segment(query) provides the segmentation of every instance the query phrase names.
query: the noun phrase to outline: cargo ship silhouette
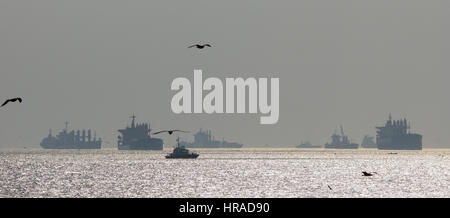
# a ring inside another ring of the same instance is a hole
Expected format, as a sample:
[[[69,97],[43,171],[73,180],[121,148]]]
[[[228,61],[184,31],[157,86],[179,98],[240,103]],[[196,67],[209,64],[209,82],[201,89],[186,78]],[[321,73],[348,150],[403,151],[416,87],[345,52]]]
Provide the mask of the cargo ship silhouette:
[[[297,145],[296,148],[320,148],[323,146],[319,145],[312,145],[311,142],[307,141],[303,142],[305,141],[301,141],[300,145]]]
[[[150,135],[150,124],[146,123],[136,124],[135,121],[136,116],[134,115],[129,118],[132,118],[132,122],[130,127],[127,126],[125,129],[118,129],[122,136],[118,135],[118,143],[117,145],[119,150],[163,150],[163,140],[159,138],[152,138]]]
[[[374,141],[374,137],[367,135],[365,135],[362,141],[361,146],[363,148],[377,148],[377,144]]]
[[[211,135],[211,131],[202,131],[201,129],[195,134],[194,135],[194,142],[192,142],[180,141],[180,145],[185,147],[188,148],[239,148],[243,147],[243,144],[238,143],[234,142],[228,142],[224,140],[220,141],[214,139]]]
[[[377,131],[376,142],[378,149],[385,150],[422,150],[422,135],[408,132],[410,131],[410,125],[408,124],[406,119],[400,120],[393,120],[390,114],[385,126],[376,127]]]
[[[326,143],[324,147],[326,148],[341,149],[356,149],[360,146],[359,145],[355,143],[351,143],[348,137],[344,133],[343,127],[341,126],[340,125],[341,135],[339,135],[335,133],[331,136],[332,140],[332,142],[328,143]]]
[[[73,130],[68,133],[68,122],[65,122],[65,128],[59,133],[56,136],[52,136],[51,128],[48,136],[41,141],[40,146],[45,149],[101,149],[102,138],[96,138],[96,133],[94,133],[94,137],[91,139],[91,129],[87,130],[87,131],[83,129],[80,135],[80,130],[75,131]]]

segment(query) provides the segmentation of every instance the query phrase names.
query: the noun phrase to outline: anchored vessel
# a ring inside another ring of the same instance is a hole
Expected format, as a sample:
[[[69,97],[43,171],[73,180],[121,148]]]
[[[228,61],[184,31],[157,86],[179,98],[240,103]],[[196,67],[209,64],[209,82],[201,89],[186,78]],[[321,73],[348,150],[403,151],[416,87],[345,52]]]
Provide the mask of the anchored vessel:
[[[135,124],[135,120],[136,116],[132,115],[132,122],[130,128],[128,126],[124,129],[117,130],[123,135],[118,137],[118,149],[121,150],[163,150],[163,140],[159,138],[152,138],[150,135],[150,124],[145,123],[143,124]]]
[[[179,142],[179,138],[177,138],[177,145],[174,149],[173,152],[167,155],[166,154],[166,158],[189,158],[194,159],[198,157],[199,155],[199,154],[192,152],[191,152],[183,146],[181,146]]]
[[[52,136],[51,130],[49,131],[49,135],[41,141],[40,146],[45,149],[100,149],[102,141],[101,138],[97,138],[95,132],[92,140],[91,135],[91,130],[82,130],[80,135],[80,130],[75,131],[73,130],[69,132],[67,127],[69,122],[65,122],[66,126],[62,131],[55,136]],[[86,134],[87,131],[87,135]]]
[[[224,140],[220,141],[214,139],[211,135],[211,131],[202,131],[201,129],[195,134],[194,135],[194,142],[189,142],[181,141],[180,144],[185,147],[190,148],[239,148],[243,147],[243,145],[239,143],[232,142],[228,142]]]
[[[403,150],[422,150],[422,135],[418,134],[409,133],[410,127],[407,123],[407,119],[401,120],[393,120],[390,114],[389,119],[384,126],[380,127],[376,127],[377,131],[376,142],[378,149]]]
[[[374,141],[374,137],[367,135],[366,136],[365,135],[361,144],[361,147],[366,148],[377,148],[377,145]]]
[[[335,133],[331,136],[332,140],[332,142],[331,143],[327,143],[325,144],[325,148],[344,149],[356,149],[358,148],[358,144],[354,143],[351,143],[347,136],[344,133],[342,125],[341,127],[340,125],[341,135],[339,135]]]
[[[302,140],[301,144],[296,146],[298,148],[319,148],[322,146],[320,145],[313,145],[308,141],[303,142]]]

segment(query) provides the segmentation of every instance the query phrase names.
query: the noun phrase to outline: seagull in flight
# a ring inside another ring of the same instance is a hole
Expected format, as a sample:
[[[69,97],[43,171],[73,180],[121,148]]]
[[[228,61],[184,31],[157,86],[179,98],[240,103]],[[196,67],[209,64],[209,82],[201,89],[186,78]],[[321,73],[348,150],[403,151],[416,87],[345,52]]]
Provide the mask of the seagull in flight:
[[[18,97],[17,98],[7,99],[0,107],[2,107],[9,103],[10,102],[14,102],[19,101],[21,103],[22,102],[22,98]]]
[[[196,45],[192,45],[187,48],[191,48],[196,47],[198,49],[202,49],[206,47],[213,47],[209,44],[204,44],[202,45],[198,44],[194,44]]]
[[[159,131],[152,134],[155,135],[161,133],[166,132],[170,135],[174,132],[179,132],[190,133],[188,131],[178,130],[162,130],[164,131]]]

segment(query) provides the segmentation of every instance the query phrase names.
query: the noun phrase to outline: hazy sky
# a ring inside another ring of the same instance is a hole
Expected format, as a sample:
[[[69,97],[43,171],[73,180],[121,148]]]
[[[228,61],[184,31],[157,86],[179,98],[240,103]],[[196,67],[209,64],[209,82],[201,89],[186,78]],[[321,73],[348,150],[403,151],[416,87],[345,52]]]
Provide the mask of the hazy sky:
[[[139,121],[150,122],[153,129],[179,128],[196,131],[200,128],[211,129],[216,138],[242,142],[246,145],[296,145],[302,140],[309,140],[314,144],[322,144],[330,140],[330,136],[341,123],[346,133],[359,144],[365,134],[375,135],[375,126],[383,125],[389,114],[396,118],[406,118],[411,121],[412,131],[423,134],[423,145],[450,145],[450,42],[450,0],[375,0],[241,1],[145,1],[79,0],[75,1],[47,0],[34,1],[2,0],[0,4],[0,99],[19,96],[24,98],[24,104],[12,104],[0,109],[0,146],[38,145],[51,127],[57,133],[69,121],[69,128],[91,128],[108,143],[115,144],[119,129],[130,123],[129,115],[135,113]],[[173,114],[169,103],[175,92],[170,90],[171,81],[178,77],[186,77],[193,81],[194,69],[203,69],[203,77],[280,77],[280,118],[276,125],[260,125],[259,120],[260,114],[190,114]],[[192,43],[210,42],[214,48],[201,51],[186,48]],[[174,138],[166,137],[168,144],[174,143]]]

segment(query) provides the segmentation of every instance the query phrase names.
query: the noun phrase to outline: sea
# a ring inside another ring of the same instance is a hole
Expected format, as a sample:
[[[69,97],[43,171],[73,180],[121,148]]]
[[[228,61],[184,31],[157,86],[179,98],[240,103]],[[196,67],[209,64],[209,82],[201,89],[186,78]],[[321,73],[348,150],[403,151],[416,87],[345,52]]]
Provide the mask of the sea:
[[[418,197],[445,198],[450,197],[450,149],[427,149],[420,151],[393,151],[370,149],[344,150],[322,149],[276,148],[206,149],[191,149],[201,155],[196,159],[166,159],[165,155],[171,151],[170,147],[162,151],[121,151],[111,148],[96,150],[47,150],[38,148],[0,149],[0,196],[15,198],[190,198],[389,198],[397,197],[408,198]],[[362,171],[371,172],[374,176],[363,176]]]

